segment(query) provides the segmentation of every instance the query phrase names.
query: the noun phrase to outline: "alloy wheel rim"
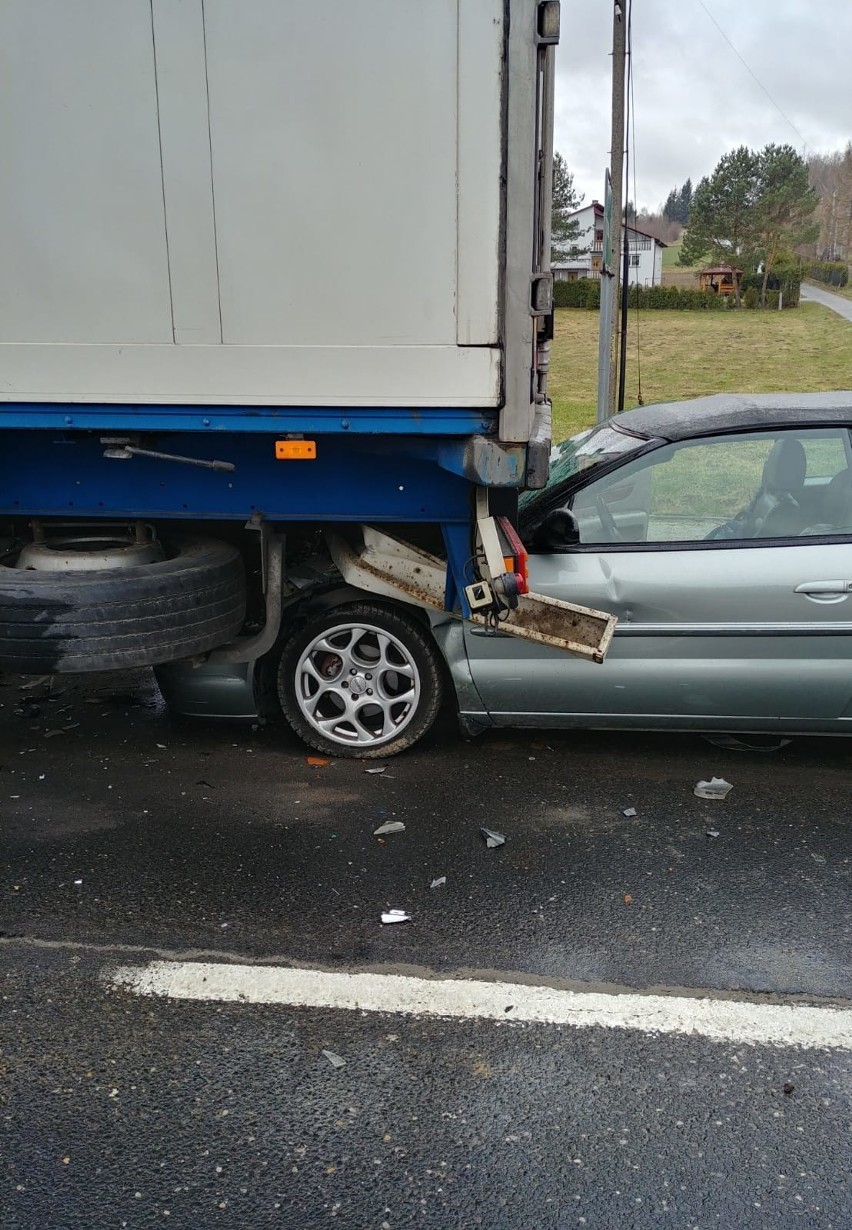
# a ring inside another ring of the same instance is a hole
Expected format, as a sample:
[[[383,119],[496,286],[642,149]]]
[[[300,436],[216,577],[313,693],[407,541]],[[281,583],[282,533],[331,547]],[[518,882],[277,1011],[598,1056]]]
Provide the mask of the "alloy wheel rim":
[[[322,632],[312,639],[302,652],[296,667],[296,697],[300,712],[313,730],[327,739],[342,746],[374,747],[385,743],[402,732],[411,722],[417,709],[421,693],[420,673],[410,651],[398,637],[376,625],[357,622],[337,625]]]

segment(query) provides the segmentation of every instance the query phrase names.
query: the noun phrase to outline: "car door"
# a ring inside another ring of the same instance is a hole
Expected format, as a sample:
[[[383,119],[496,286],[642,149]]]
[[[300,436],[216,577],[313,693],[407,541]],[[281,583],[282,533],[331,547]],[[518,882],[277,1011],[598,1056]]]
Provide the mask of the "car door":
[[[601,666],[467,625],[465,636],[472,676],[486,709],[498,723],[541,725],[753,726],[822,729],[852,717],[852,492],[848,432],[837,428],[718,436],[665,445],[582,487],[570,500],[581,542],[566,552],[530,555],[530,586],[538,592],[612,612],[620,620],[607,659]]]

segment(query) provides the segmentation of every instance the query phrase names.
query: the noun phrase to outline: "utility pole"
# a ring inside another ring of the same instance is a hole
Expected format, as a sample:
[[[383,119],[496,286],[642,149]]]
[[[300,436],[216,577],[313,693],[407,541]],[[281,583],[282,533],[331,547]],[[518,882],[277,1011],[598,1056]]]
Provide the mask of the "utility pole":
[[[622,222],[623,218],[623,182],[625,111],[626,0],[614,0],[613,11],[612,93],[612,121],[610,157],[612,198],[613,252],[621,254],[623,246]],[[610,352],[614,349],[619,308],[619,269],[620,261],[617,256],[613,263],[612,297],[608,321],[601,319],[601,329],[608,329]],[[617,377],[617,364],[613,361],[610,365],[608,400],[610,414],[616,410]]]

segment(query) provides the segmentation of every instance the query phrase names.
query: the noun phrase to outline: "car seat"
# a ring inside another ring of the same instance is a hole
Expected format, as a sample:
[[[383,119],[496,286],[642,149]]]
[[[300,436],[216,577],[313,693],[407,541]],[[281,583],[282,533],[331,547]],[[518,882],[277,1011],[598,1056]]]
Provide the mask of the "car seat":
[[[826,487],[823,499],[823,521],[809,526],[800,531],[802,535],[815,536],[843,533],[852,534],[852,471],[846,469],[835,475]]]
[[[745,515],[745,531],[743,536],[749,538],[798,536],[803,526],[803,515],[797,498],[802,491],[807,467],[806,456],[801,441],[791,438],[777,441],[772,447],[764,465],[761,487]]]
[[[804,516],[797,499],[803,488],[807,465],[806,456],[801,442],[793,437],[774,442],[765,462],[760,487],[749,505],[736,517],[710,532],[705,540],[728,540],[796,536],[800,534],[804,523]]]

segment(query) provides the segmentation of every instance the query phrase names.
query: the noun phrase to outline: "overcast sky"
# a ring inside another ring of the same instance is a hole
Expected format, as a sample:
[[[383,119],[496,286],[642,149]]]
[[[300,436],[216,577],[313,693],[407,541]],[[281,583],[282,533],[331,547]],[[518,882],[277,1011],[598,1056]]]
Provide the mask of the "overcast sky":
[[[758,149],[771,142],[791,144],[805,156],[809,151],[725,41],[699,0],[633,0],[633,36],[636,143],[637,200],[640,207],[656,208],[674,185],[709,174],[722,154],[741,144]],[[844,147],[852,137],[852,0],[704,0],[705,6],[813,151],[828,152]],[[609,164],[613,0],[563,0],[561,41],[557,52],[556,145],[575,174],[575,186],[589,199],[602,199],[605,167]],[[633,199],[633,170],[626,195]]]

